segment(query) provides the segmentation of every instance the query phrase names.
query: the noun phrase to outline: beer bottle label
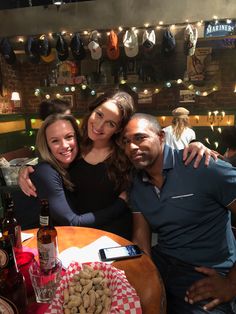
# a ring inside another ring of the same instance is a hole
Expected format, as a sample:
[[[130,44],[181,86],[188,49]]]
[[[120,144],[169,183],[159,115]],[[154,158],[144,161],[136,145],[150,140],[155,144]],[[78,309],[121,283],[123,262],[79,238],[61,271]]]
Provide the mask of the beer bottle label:
[[[54,242],[46,244],[44,244],[40,242],[38,242],[38,249],[39,253],[40,267],[44,270],[49,270],[55,267],[56,265],[57,249],[54,243]]]
[[[0,268],[3,268],[7,266],[8,264],[9,259],[8,254],[5,250],[1,250],[0,248]]]
[[[14,303],[13,303],[8,299],[2,296],[0,296],[0,313],[9,314],[19,314],[18,310],[17,309],[17,308]]]
[[[20,248],[22,247],[21,232],[21,226],[19,225],[18,224],[15,228],[15,247]]]
[[[43,226],[48,226],[49,224],[49,216],[41,216],[40,214],[40,225]]]

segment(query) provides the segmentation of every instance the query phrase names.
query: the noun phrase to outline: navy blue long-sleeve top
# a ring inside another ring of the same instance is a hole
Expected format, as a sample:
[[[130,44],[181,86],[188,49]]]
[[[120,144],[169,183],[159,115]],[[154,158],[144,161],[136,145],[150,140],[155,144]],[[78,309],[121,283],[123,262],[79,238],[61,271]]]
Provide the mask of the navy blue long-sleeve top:
[[[74,167],[72,167],[70,173],[73,174],[73,180],[76,186],[76,190],[73,192],[68,191],[64,186],[62,178],[56,170],[49,164],[45,162],[40,162],[34,169],[36,170],[29,176],[36,187],[38,196],[40,199],[45,198],[49,201],[51,216],[54,224],[57,225],[83,226],[99,228],[108,231],[116,233],[129,239],[131,235],[131,220],[130,218],[131,214],[128,210],[125,201],[118,197],[117,193],[110,195],[106,194],[99,198],[97,197],[96,190],[90,188],[86,191],[83,190],[85,178],[89,179],[91,183],[94,182],[94,176],[84,172],[85,177],[80,176],[80,180],[76,180],[77,175],[81,172],[81,164],[76,162]],[[120,227],[120,223],[123,224],[123,218],[130,226]],[[110,187],[112,183],[108,180],[105,185]],[[91,206],[91,199],[93,199],[93,206]]]

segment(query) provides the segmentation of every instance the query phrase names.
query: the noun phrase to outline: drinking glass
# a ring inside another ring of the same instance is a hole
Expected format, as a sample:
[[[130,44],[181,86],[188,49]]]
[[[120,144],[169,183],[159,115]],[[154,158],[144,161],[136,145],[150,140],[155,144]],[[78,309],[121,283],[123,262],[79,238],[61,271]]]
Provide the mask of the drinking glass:
[[[61,278],[62,264],[61,262],[58,258],[57,261],[56,266],[52,269],[46,272],[41,269],[39,263],[35,261],[29,268],[29,272],[32,284],[35,294],[37,303],[50,303],[52,300],[55,294],[55,292],[59,284]]]

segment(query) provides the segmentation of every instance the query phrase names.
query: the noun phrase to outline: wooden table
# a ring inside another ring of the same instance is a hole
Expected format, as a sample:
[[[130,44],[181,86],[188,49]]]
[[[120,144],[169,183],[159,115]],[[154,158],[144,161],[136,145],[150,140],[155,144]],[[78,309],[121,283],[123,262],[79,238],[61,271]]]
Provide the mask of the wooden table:
[[[143,254],[142,257],[114,262],[112,265],[117,268],[125,271],[126,276],[131,285],[135,288],[137,293],[140,298],[143,314],[162,314],[166,313],[166,302],[164,288],[158,272],[152,260],[147,255]],[[132,244],[129,241],[117,235],[100,230],[91,228],[66,226],[64,227],[56,227],[58,234],[58,240],[59,252],[72,246],[84,247],[102,236],[107,236],[109,237],[121,245]],[[36,237],[37,229],[32,229],[23,232],[34,233],[34,237],[24,242],[24,245],[33,248],[37,248]]]

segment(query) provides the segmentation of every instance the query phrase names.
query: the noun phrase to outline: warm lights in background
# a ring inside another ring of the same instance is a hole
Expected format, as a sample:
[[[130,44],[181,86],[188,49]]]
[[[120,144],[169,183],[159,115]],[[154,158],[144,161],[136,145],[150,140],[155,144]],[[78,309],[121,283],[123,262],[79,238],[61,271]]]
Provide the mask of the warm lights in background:
[[[19,92],[14,91],[13,93],[12,91],[11,98],[11,99],[14,105],[14,108],[19,108],[21,103],[20,101],[21,101]]]
[[[167,89],[174,88],[178,85],[178,86],[182,85],[184,89],[188,89],[193,92],[197,96],[201,96],[205,97],[219,90],[219,87],[215,83],[211,85],[200,87],[186,81],[184,81],[180,78],[176,80],[171,80],[160,83],[153,82],[148,88],[141,87],[146,83],[140,84],[130,83],[126,80],[122,78],[119,83],[122,85],[127,85],[132,90],[136,93],[142,93],[147,94],[151,96],[158,93],[163,92]],[[86,90],[91,94],[89,95],[96,96],[97,92],[94,86],[84,82],[75,86],[66,86],[62,87],[65,93],[69,93],[81,90]],[[49,95],[48,92],[44,91],[44,88],[36,88],[34,91],[34,95],[38,97],[45,97],[46,99],[53,98],[53,95]]]
[[[20,97],[19,92],[12,92],[11,96],[11,100],[16,101],[20,101]]]

